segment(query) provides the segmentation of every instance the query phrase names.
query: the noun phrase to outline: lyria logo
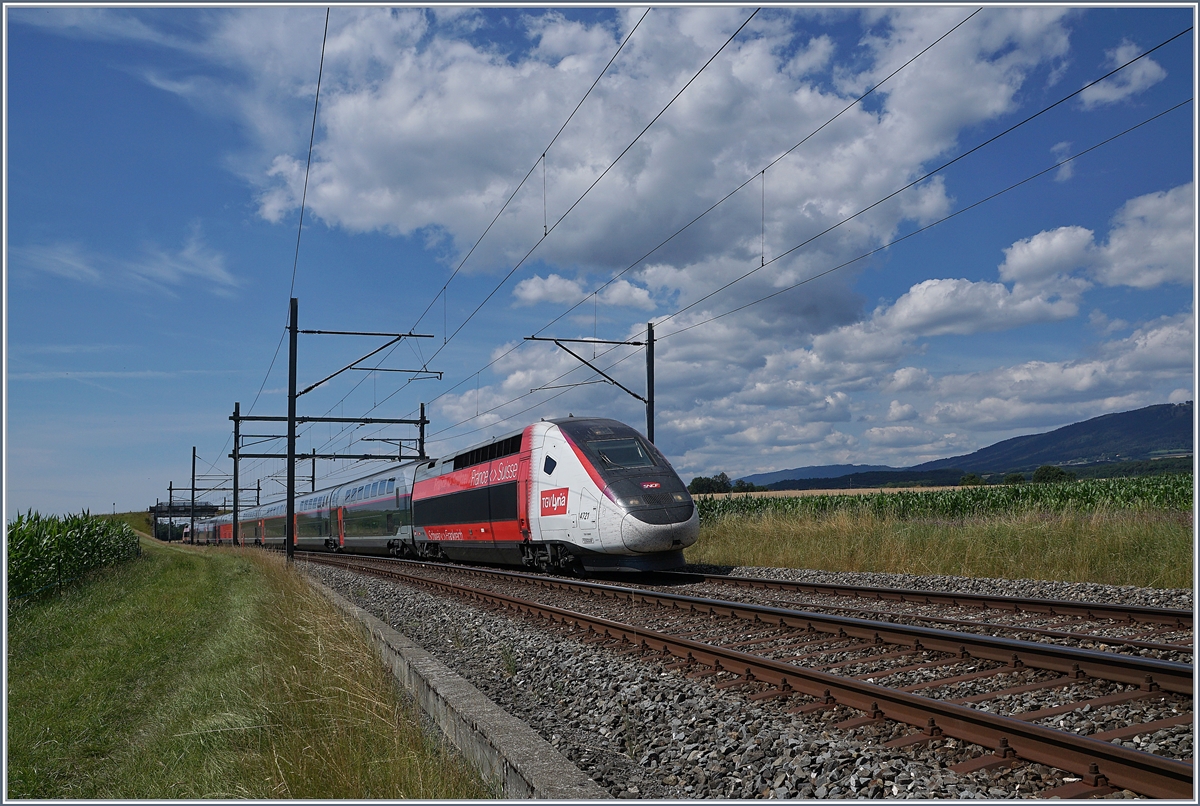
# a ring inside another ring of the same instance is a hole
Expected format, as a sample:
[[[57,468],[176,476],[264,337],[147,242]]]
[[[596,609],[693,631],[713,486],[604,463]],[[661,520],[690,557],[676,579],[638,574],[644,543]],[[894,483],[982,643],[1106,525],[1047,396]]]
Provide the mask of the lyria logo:
[[[646,482],[641,482],[641,487],[646,490],[657,489],[661,487],[661,483],[650,481]]]
[[[567,506],[568,488],[557,488],[559,489],[545,490],[540,493],[541,511],[541,515],[544,516],[565,514],[567,511]]]

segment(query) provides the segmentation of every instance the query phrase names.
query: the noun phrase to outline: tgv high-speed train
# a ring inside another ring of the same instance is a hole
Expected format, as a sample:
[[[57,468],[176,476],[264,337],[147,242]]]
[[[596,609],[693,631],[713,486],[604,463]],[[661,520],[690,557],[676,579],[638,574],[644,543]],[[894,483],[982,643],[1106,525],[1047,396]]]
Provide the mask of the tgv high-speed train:
[[[683,549],[696,541],[699,532],[698,515],[688,491],[663,455],[632,428],[612,419],[570,418],[543,421],[448,457],[409,463],[347,484],[298,497],[295,504],[295,545],[300,548],[572,570],[658,570],[683,565]],[[244,545],[284,546],[286,501],[239,512],[238,535]],[[227,515],[197,523],[197,540],[228,543],[233,537],[232,517]]]

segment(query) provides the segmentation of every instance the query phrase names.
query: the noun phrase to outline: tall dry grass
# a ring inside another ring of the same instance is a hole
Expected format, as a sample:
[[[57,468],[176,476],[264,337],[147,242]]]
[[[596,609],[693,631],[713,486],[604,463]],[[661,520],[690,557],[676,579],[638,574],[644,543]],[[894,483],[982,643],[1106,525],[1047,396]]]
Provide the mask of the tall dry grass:
[[[495,797],[497,793],[480,780],[476,772],[421,724],[421,714],[413,702],[398,690],[397,683],[371,648],[365,627],[350,621],[275,553],[243,550],[266,578],[271,594],[263,604],[260,653],[268,660],[249,672],[241,684],[249,689],[259,724],[269,726],[256,732],[258,757],[272,763],[260,772],[271,779],[271,796],[284,798],[361,799],[373,798],[406,799]]]
[[[840,511],[816,519],[767,512],[762,515],[728,515],[703,522],[698,542],[684,553],[689,562],[737,566],[806,568],[832,571],[875,572],[1002,578],[1022,578],[1174,588],[1193,587],[1191,515],[1176,513],[1098,510],[1088,513],[1026,513],[949,521],[900,519],[859,512]]]
[[[100,572],[88,582],[8,615],[7,798],[149,800],[186,798],[457,799],[495,796],[474,770],[421,727],[419,712],[384,668],[360,630],[275,556],[261,551],[166,545],[144,538],[142,558]]]

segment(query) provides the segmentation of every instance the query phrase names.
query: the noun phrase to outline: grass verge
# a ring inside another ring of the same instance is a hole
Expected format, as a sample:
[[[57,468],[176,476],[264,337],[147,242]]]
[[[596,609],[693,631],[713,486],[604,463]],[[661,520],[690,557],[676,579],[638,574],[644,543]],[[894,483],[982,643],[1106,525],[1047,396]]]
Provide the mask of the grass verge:
[[[10,610],[8,644],[8,798],[350,798],[477,798],[495,795],[466,764],[422,731],[418,714],[373,653],[362,632],[274,556],[255,550],[193,549],[143,540],[143,558],[97,574],[90,583],[59,597]]]
[[[1188,514],[1099,510],[1091,513],[1029,513],[952,521],[906,520],[863,513],[838,512],[822,518],[802,518],[772,514],[723,516],[704,523],[697,543],[685,551],[687,562],[737,566],[809,568],[829,571],[876,572],[1086,582],[1185,589],[1193,586],[1191,521]]]

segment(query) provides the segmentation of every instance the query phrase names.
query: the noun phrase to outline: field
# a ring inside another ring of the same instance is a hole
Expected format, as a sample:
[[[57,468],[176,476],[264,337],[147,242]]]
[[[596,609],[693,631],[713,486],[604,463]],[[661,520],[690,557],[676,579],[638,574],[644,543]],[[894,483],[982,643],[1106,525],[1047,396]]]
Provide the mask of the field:
[[[143,539],[141,558],[95,572],[86,583],[9,610],[7,798],[132,800],[178,798],[462,799],[494,796],[471,768],[428,738],[413,707],[377,659],[358,626],[350,623],[277,557],[262,551],[171,546]]]
[[[791,567],[827,570],[1041,579],[1182,588],[1192,588],[1192,475],[1184,475],[1073,482],[1068,484],[995,486],[853,495],[756,496],[715,496],[696,501],[701,517],[701,539],[684,553],[689,562],[736,566]]]
[[[61,591],[64,586],[80,580],[95,569],[129,560],[140,554],[139,539],[126,523],[91,516],[87,513],[68,516],[45,516],[30,512],[17,518],[6,527],[8,596],[10,600],[18,600],[52,591]]]

